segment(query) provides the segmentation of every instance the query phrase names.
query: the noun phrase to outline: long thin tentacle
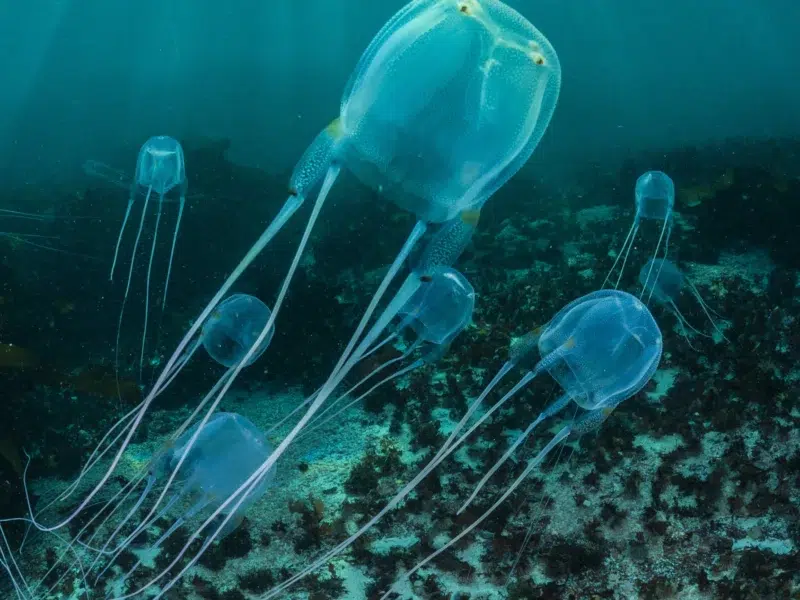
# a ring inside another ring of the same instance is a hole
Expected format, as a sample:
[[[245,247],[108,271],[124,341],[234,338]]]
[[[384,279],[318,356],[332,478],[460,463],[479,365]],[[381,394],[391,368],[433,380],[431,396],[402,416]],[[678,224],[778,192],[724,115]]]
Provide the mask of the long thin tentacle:
[[[171,273],[178,234],[184,210],[185,202],[185,196],[181,194],[178,214],[175,226],[171,248],[167,274],[162,302],[162,313],[166,304],[168,289],[171,277]]]
[[[376,389],[391,381],[396,379],[418,368],[424,364],[424,360],[420,359],[385,377],[371,387],[366,391],[349,402],[339,410],[320,422],[316,422],[302,433],[300,437],[304,437],[323,426],[362,400]]]
[[[121,243],[124,231],[130,215],[134,201],[136,187],[135,184],[131,187],[129,200],[127,206],[116,244],[109,278],[112,282]],[[148,188],[148,197],[149,195],[152,188]]]
[[[309,426],[316,428],[316,424],[340,403],[368,380],[377,375],[392,365],[402,361],[414,352],[419,344],[419,340],[413,344],[402,354],[383,363],[363,377],[335,400],[330,403],[309,422]],[[362,394],[359,398],[365,397],[368,393]],[[369,390],[371,391],[378,386],[374,386]]]
[[[139,362],[139,368],[140,380],[143,373],[144,355],[146,344],[148,324],[150,299],[150,286],[152,269],[156,247],[159,227],[163,206],[163,192],[159,196],[158,210],[153,234],[153,238],[146,277],[145,305],[144,320],[142,338]]]
[[[494,504],[470,525],[443,546],[418,563],[407,573],[400,580],[406,580],[414,573],[451,547],[464,537],[470,533],[493,513],[524,481],[533,469],[537,468],[552,449],[569,435],[572,428],[568,425],[561,429],[528,465],[523,472],[500,497]],[[385,600],[393,591],[393,587],[381,596],[381,600]]]
[[[706,304],[695,285],[686,278],[684,280],[689,286],[692,293],[700,305],[715,331],[726,341],[730,342],[730,340],[726,337],[724,333],[717,325],[712,317],[712,313],[724,321],[724,318]]]
[[[601,289],[605,288],[619,261],[623,254],[625,254],[627,259],[626,249],[628,248],[628,244],[633,242],[631,238],[633,233],[634,238],[635,236],[634,231],[638,224],[638,220],[636,218],[631,226],[619,252],[601,287]],[[619,286],[619,281],[622,275],[622,270],[615,285],[615,289]],[[622,269],[624,272],[624,264]]]
[[[653,269],[658,256],[658,251],[668,225],[669,220],[665,218],[656,247],[653,258],[650,262],[650,267],[646,278],[645,279],[642,290],[640,294],[640,299],[643,297],[644,293],[648,288],[648,286]],[[658,274],[650,289],[650,294],[646,303],[649,303],[650,299],[658,281]],[[659,267],[659,275],[664,263],[664,260],[661,260]]]
[[[321,386],[294,408],[285,416],[269,428],[265,433],[267,435],[274,432],[293,416],[305,407],[312,403],[322,388]],[[385,338],[363,355],[361,360],[363,360],[383,346],[393,340],[399,335],[395,332]],[[364,378],[351,387],[345,394],[350,393],[360,385],[361,385],[366,378]]]
[[[543,411],[539,415],[514,442],[503,455],[483,477],[477,485],[468,499],[462,505],[456,514],[460,514],[469,506],[480,491],[492,476],[510,457],[515,451],[527,438],[534,429],[545,419],[555,415],[567,405],[571,399],[571,395],[567,393],[563,395]]]

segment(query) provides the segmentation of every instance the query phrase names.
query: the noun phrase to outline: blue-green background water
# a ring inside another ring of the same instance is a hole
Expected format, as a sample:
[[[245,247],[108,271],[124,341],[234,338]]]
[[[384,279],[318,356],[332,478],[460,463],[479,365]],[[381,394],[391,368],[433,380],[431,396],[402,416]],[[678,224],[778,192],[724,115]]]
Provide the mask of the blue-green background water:
[[[400,0],[211,1],[31,0],[24,3],[4,2],[0,10],[0,70],[3,92],[0,102],[0,167],[4,177],[19,181],[35,181],[75,171],[89,157],[114,163],[113,149],[138,144],[155,130],[174,134],[231,138],[233,160],[280,174],[291,168],[310,138],[337,113],[341,92],[355,62],[376,31],[403,4]],[[800,6],[791,0],[725,0],[656,2],[587,0],[513,0],[509,3],[545,33],[560,53],[564,79],[558,110],[531,170],[568,173],[589,161],[616,163],[637,150],[703,143],[741,135],[765,137],[800,133],[800,81],[796,76]]]

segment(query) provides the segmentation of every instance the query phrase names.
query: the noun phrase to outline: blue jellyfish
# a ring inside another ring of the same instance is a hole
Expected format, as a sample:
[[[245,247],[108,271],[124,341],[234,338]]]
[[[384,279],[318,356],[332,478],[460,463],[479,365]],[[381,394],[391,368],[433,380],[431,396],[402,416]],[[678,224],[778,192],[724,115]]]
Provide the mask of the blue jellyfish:
[[[664,241],[664,256],[667,256],[669,240],[673,224],[673,211],[675,199],[675,190],[673,181],[669,176],[660,171],[648,171],[639,177],[635,186],[635,193],[636,211],[633,222],[624,242],[603,284],[605,286],[615,269],[621,256],[623,260],[614,288],[618,288],[620,283],[630,251],[633,246],[642,219],[654,220],[663,222],[660,235],[653,257],[657,257],[662,241]]]
[[[251,349],[271,314],[270,309],[260,300],[254,296],[243,294],[235,294],[223,301],[211,315],[203,326],[200,338],[202,344],[210,356],[218,363],[229,368],[238,364]],[[244,366],[249,366],[259,358],[269,345],[274,334],[274,327],[272,327],[267,337],[263,338],[254,352],[249,353],[249,358],[244,362]]]
[[[116,565],[117,558],[144,532],[162,518],[171,519],[171,525],[146,549],[151,553],[181,526],[211,512],[241,485],[272,451],[264,435],[252,422],[239,414],[222,412],[205,419],[175,436],[151,461],[145,473],[133,479],[99,511],[96,516],[80,530],[69,546],[78,546],[95,555],[88,567],[80,567],[85,580],[96,568],[95,587],[108,569]],[[258,484],[244,494],[236,508],[229,507],[219,512],[227,522],[218,535],[227,535],[239,525],[249,507],[263,496],[271,484],[274,474],[273,468]],[[142,562],[136,561],[115,584],[119,590]],[[161,495],[150,509],[145,508],[149,497],[160,487]],[[163,506],[157,508],[174,479],[174,488]],[[52,593],[62,578],[70,573],[69,568],[47,593]],[[88,537],[89,525],[94,525],[94,533]],[[137,498],[133,493],[143,485],[143,489]],[[123,514],[121,510],[125,504],[132,504]],[[94,523],[98,516],[104,514],[104,520]],[[107,535],[102,545],[96,540]],[[203,542],[206,547],[211,543],[210,539]]]
[[[411,322],[404,319],[394,332],[377,341],[380,336],[391,321],[401,314],[409,315],[413,313],[412,307],[418,306],[421,291],[440,288],[444,286],[428,286],[433,280],[433,275],[441,268],[454,264],[471,239],[479,220],[480,211],[464,211],[457,217],[441,225],[425,246],[407,278],[385,310],[367,334],[357,350],[357,359],[351,362],[349,369],[395,339]],[[338,403],[375,374],[404,359],[417,349],[417,345],[412,345],[400,356],[381,365],[363,378],[338,398],[334,404]],[[435,344],[433,349],[429,347],[420,364],[415,364],[415,368],[421,364],[434,362],[446,353],[448,343]],[[274,431],[299,411],[314,401],[322,388],[320,387],[271,428],[270,432]],[[400,373],[379,382],[356,400],[360,400],[378,386],[401,375]],[[418,332],[417,342],[425,341]],[[443,285],[448,285],[448,279],[441,279]],[[464,280],[464,290],[471,284]],[[357,403],[353,401],[348,406]]]
[[[305,414],[239,492],[251,488],[270,469],[375,340],[361,339],[374,312],[406,259],[429,224],[447,222],[463,212],[477,210],[527,162],[545,132],[554,111],[560,89],[561,69],[556,53],[549,41],[525,18],[498,0],[481,1],[422,0],[410,2],[388,21],[364,52],[343,94],[339,116],[317,136],[301,158],[290,180],[288,198],[280,211],[215,294],[166,363],[142,405],[125,429],[126,433],[110,465],[66,522],[78,515],[107,482],[150,405],[168,383],[195,334],[241,274],[287,222],[320,180],[321,186],[303,234],[273,306],[273,313],[258,338],[266,337],[279,311],[323,204],[343,167],[354,173],[362,182],[400,207],[413,212],[418,220],[373,296],[347,346]],[[225,507],[221,507],[200,526],[161,576],[169,572]],[[186,567],[170,576],[157,597],[166,593],[200,555],[196,555]],[[243,364],[239,364],[217,394],[218,400],[227,392]],[[378,333],[392,321],[382,318]],[[143,585],[142,590],[154,585],[160,576]],[[241,501],[234,495],[224,505]],[[401,287],[407,295],[413,285]],[[392,307],[396,313],[405,302]]]
[[[319,414],[316,421],[303,432],[307,435],[331,421],[379,387],[424,365],[433,363],[443,356],[454,339],[471,321],[475,300],[474,289],[465,276],[453,268],[439,266],[431,269],[426,277],[426,282],[415,292],[397,314],[401,320],[397,328],[398,332],[408,329],[413,332],[415,339],[401,355],[385,362],[364,377]],[[399,363],[412,354],[421,344],[425,344],[422,356],[408,365],[385,377],[346,404],[343,408],[324,418],[327,413],[331,413],[337,405],[365,382],[395,363]]]
[[[236,368],[250,366],[262,355],[269,345],[274,334],[274,326],[270,328],[269,333],[266,337],[260,336],[264,326],[270,319],[271,311],[262,301],[253,296],[245,294],[234,294],[224,300],[208,318],[201,329],[197,339],[179,360],[169,381],[175,378],[191,359],[199,347],[204,347],[211,358],[220,365],[227,367],[227,371],[201,402],[201,406],[205,405]],[[189,420],[195,417],[198,411],[196,409]],[[255,347],[254,353],[249,351]]]
[[[467,439],[469,435],[534,378],[546,372],[557,381],[565,392],[544,409],[485,476],[461,509],[469,504],[492,474],[499,468],[542,421],[559,413],[572,401],[584,412],[560,430],[491,508],[460,534],[412,569],[411,574],[466,535],[481,523],[506,499],[558,444],[570,437],[577,437],[600,426],[619,404],[642,389],[654,374],[662,355],[662,337],[658,326],[644,303],[628,293],[614,290],[601,290],[575,300],[560,310],[548,324],[525,336],[512,346],[509,360],[472,405],[434,457],[382,510],[355,533],[299,573],[273,589],[263,599],[273,598],[347,548],[408,496],[425,477]],[[526,366],[529,370],[518,383],[459,437],[467,422],[483,400],[509,370],[516,365]],[[537,349],[540,358],[537,363],[531,359]]]
[[[643,287],[643,293],[648,291],[648,301],[651,296],[657,303],[667,307],[675,316],[684,337],[689,345],[693,348],[686,328],[703,337],[711,338],[712,336],[699,330],[689,323],[677,306],[676,302],[684,289],[688,289],[700,306],[714,329],[724,340],[729,341],[713,319],[712,313],[723,320],[721,316],[710,308],[703,299],[695,285],[687,278],[673,262],[665,259],[653,259],[643,266],[639,274],[639,280]],[[651,276],[651,272],[656,274]]]
[[[159,194],[159,201],[146,279],[145,305],[144,322],[139,364],[141,372],[144,360],[149,311],[151,275],[163,205],[166,194],[176,187],[180,193],[179,208],[172,241],[167,273],[162,301],[162,311],[166,301],[177,238],[185,204],[185,198],[188,185],[186,175],[183,149],[178,141],[168,136],[155,136],[146,141],[139,152],[134,179],[131,184],[128,202],[116,245],[109,278],[113,278],[123,234],[130,215],[135,198],[140,188],[146,190],[139,226],[132,251],[127,282],[119,319],[116,347],[118,356],[121,327],[125,305],[129,293],[136,255],[152,192]]]

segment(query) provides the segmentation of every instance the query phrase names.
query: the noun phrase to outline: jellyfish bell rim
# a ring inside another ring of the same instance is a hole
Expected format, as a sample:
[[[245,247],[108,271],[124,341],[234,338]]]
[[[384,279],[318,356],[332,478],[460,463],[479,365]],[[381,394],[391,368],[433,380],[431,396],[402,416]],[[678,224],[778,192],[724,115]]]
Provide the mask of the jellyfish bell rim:
[[[634,188],[634,195],[638,211],[642,218],[661,220],[659,219],[665,219],[669,216],[674,208],[676,194],[674,180],[666,173],[659,170],[650,170],[641,174],[637,179]],[[655,201],[662,201],[665,205],[664,209],[653,211],[641,211],[646,204],[654,202]],[[648,188],[655,180],[659,187],[658,191],[664,194],[655,195],[649,192]]]
[[[172,154],[183,154],[183,149],[181,143],[174,137],[167,135],[155,135],[148,138],[146,142],[142,145],[141,149],[151,152],[158,152]],[[172,148],[168,150],[164,147],[171,144]]]

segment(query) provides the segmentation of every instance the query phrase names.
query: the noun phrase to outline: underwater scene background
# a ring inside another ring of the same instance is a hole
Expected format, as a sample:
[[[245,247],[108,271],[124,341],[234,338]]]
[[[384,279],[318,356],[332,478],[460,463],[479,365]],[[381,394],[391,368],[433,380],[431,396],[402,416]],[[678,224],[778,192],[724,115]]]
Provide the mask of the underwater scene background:
[[[465,0],[264,2],[33,0],[0,6],[0,386],[0,598],[23,600],[98,598],[214,599],[709,599],[800,599],[800,80],[794,75],[800,3],[750,0],[668,3]]]

